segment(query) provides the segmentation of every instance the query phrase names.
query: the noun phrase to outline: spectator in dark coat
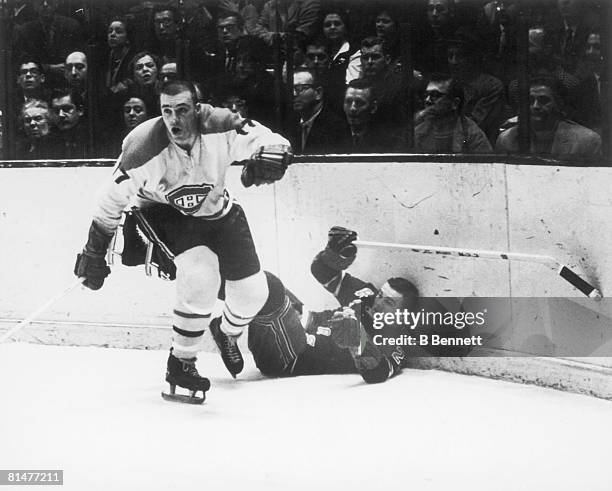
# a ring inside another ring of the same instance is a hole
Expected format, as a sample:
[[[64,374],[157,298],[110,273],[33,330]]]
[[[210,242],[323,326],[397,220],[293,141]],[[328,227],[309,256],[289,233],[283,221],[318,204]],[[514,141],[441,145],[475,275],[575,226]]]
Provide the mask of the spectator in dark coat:
[[[45,101],[37,100],[32,100],[23,104],[20,113],[19,120],[23,133],[17,138],[16,153],[16,158],[29,160],[38,159],[52,159],[57,158],[60,152],[58,139],[53,132],[52,123],[53,119],[48,105]]]
[[[18,55],[25,55],[36,58],[43,63],[45,72],[51,77],[50,84],[54,85],[61,81],[64,60],[68,54],[84,47],[84,40],[80,25],[76,20],[56,14],[58,0],[32,0],[32,6],[37,13],[38,19],[14,27],[14,46]]]
[[[74,159],[83,159],[89,156],[88,145],[88,130],[84,115],[84,102],[78,93],[67,90],[58,89],[53,92],[51,99],[51,104],[52,110],[55,116],[55,121],[58,131],[57,135],[60,142],[60,149],[59,158]]]
[[[548,154],[560,156],[575,155],[589,156],[601,154],[601,139],[597,133],[574,122],[564,119],[562,113],[563,102],[560,95],[558,82],[553,77],[541,77],[530,80],[530,115],[531,137],[531,152],[535,154]],[[496,151],[503,153],[518,153],[519,149],[517,127],[511,127],[500,134],[496,144]]]
[[[491,75],[482,72],[482,41],[471,29],[460,27],[452,39],[448,41],[448,62],[451,75],[464,85],[464,101],[463,114],[471,118],[485,133],[490,142],[494,142],[499,132],[499,127],[510,115],[510,111],[505,101],[504,87],[501,81]]]
[[[48,99],[48,92],[45,87],[45,81],[46,79],[42,64],[35,60],[26,56],[19,65],[17,72],[17,83],[20,89],[20,93],[19,97],[22,103],[35,99],[44,100]]]
[[[298,44],[302,44],[304,40],[309,38],[315,35],[319,26],[321,10],[321,0],[269,0],[264,4],[257,24],[253,30],[253,33],[264,40],[268,45],[272,46],[273,35],[277,29],[281,33],[288,32],[295,33]],[[279,13],[280,23],[277,22],[277,8]]]
[[[406,151],[404,133],[405,129],[401,126],[383,124],[376,116],[379,109],[376,88],[369,79],[357,79],[348,84],[344,99],[344,111],[349,127],[349,131],[344,139],[339,142],[336,153],[364,153],[375,152],[386,153],[396,151]]]
[[[297,153],[305,153],[318,154],[335,152],[337,143],[347,132],[347,122],[327,106],[324,95],[324,87],[318,80],[314,72],[302,69],[293,73],[293,108],[299,119],[297,127],[297,133],[293,139],[292,146]]]
[[[150,111],[152,115],[159,115],[158,99],[159,97],[158,88],[159,58],[151,52],[143,51],[136,54],[129,63],[129,70],[131,77],[130,87],[128,91],[129,96],[137,97],[143,100]]]

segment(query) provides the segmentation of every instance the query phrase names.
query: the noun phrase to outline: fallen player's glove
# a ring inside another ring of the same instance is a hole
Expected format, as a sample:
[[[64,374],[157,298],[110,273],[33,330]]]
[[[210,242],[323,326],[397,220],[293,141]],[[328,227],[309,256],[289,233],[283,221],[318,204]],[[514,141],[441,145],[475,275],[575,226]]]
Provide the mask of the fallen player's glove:
[[[240,114],[232,112],[231,109],[214,107],[208,104],[199,103],[198,106],[200,110],[200,130],[202,134],[217,133],[222,133],[234,130],[241,134],[247,134],[249,126],[255,126],[250,120],[243,117]]]
[[[249,187],[253,184],[257,186],[263,184],[268,184],[279,180],[283,177],[288,165],[293,161],[293,155],[290,147],[286,145],[268,145],[261,148],[246,162],[241,175],[241,181],[245,187]]]
[[[334,226],[329,230],[327,247],[337,253],[346,258],[356,257],[357,249],[353,243],[357,238],[357,232],[340,226]]]
[[[349,348],[358,349],[360,342],[360,323],[356,316],[355,311],[348,307],[343,307],[342,310],[337,310],[329,321],[329,325],[331,332],[331,338],[339,348]]]
[[[110,273],[110,269],[107,264],[105,258],[112,236],[107,234],[97,226],[94,221],[90,227],[88,241],[82,253],[78,254],[74,269],[74,274],[80,278],[85,278],[83,285],[93,290],[97,290],[101,288],[105,279]]]

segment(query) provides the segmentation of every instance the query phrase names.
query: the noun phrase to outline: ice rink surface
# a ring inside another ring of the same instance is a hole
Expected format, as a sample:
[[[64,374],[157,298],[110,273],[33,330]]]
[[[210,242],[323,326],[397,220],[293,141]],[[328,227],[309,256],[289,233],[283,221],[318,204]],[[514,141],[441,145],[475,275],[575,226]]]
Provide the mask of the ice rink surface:
[[[11,343],[0,345],[2,400],[0,404],[0,469],[64,469],[64,489],[77,491],[100,490],[334,490],[539,491],[558,490],[611,491],[610,450],[612,439],[612,402],[546,389],[441,372],[409,370],[384,384],[366,386],[357,375],[319,376],[284,379],[264,379],[248,358],[245,370],[235,382],[224,369],[218,354],[204,353],[198,362],[199,371],[211,378],[212,386],[204,406],[190,406],[161,400],[167,352],[48,346]],[[32,489],[9,485],[3,489]]]

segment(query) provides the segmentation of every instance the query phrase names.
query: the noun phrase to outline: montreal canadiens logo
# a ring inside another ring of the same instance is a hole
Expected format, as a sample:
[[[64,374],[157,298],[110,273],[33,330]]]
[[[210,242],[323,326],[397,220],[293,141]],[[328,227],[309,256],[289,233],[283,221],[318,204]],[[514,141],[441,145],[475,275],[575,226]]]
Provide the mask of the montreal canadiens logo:
[[[201,185],[185,185],[180,187],[168,194],[166,197],[170,205],[187,214],[195,214],[200,208],[208,195],[213,188],[213,186],[208,184],[203,184]]]

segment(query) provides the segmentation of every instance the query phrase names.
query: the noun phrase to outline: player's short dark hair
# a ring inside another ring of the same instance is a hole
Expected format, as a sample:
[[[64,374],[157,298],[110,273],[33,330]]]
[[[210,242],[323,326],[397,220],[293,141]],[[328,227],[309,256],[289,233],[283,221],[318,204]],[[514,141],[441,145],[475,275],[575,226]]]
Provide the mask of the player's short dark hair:
[[[378,95],[375,86],[372,81],[367,78],[361,78],[359,79],[354,79],[349,82],[346,89],[352,88],[358,90],[369,90],[373,100],[378,100]]]
[[[198,101],[198,97],[196,89],[193,83],[189,81],[181,80],[170,80],[162,85],[160,90],[160,94],[174,96],[186,91],[190,92],[194,106]]]
[[[82,96],[79,92],[72,90],[68,88],[57,88],[52,91],[50,98],[51,102],[55,99],[59,99],[67,96],[70,97],[72,103],[79,109],[84,109],[84,100]]]
[[[419,292],[415,285],[407,279],[399,277],[388,278],[387,282],[391,288],[401,294],[405,304],[413,303],[419,296]]]

